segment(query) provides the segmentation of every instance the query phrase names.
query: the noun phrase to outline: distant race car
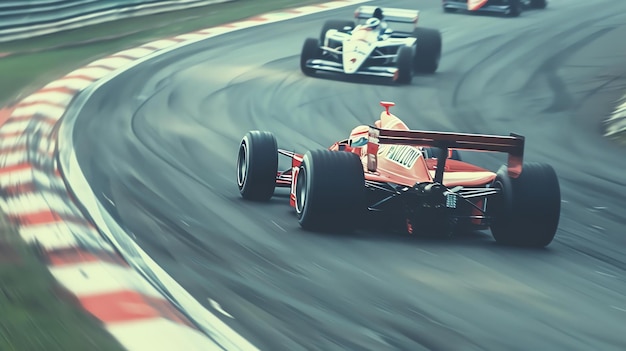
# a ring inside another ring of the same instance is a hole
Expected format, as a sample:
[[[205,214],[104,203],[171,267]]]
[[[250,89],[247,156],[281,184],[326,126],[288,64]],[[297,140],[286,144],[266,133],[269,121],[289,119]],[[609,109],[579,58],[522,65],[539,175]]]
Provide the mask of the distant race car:
[[[543,9],[547,7],[547,0],[443,0],[443,8],[445,12],[454,12],[458,10],[465,10],[473,12],[483,12],[500,13],[512,17],[516,17],[520,15],[525,8]]]
[[[362,125],[353,129],[348,139],[336,142],[327,149],[312,150],[302,154],[278,148],[274,135],[266,131],[249,131],[240,142],[237,163],[237,184],[242,197],[249,200],[266,201],[273,197],[276,187],[290,188],[290,205],[294,207],[301,227],[305,229],[329,231],[382,228],[388,230],[398,229],[412,234],[451,235],[460,231],[489,229],[497,242],[514,245],[540,247],[548,245],[554,239],[560,216],[560,187],[556,173],[550,165],[530,162],[522,167],[525,139],[519,135],[502,136],[411,130],[396,116],[389,111],[394,102],[380,102],[385,109],[373,126]],[[459,153],[459,149],[508,153],[508,162],[496,172],[462,161]],[[291,167],[284,170],[278,170],[278,154],[291,158]]]
[[[438,30],[418,27],[419,11],[394,8],[379,8],[372,6],[361,6],[355,12],[356,21],[330,20],[324,24],[319,38],[307,38],[302,48],[300,60],[301,69],[304,74],[311,76],[318,71],[338,72],[348,75],[366,75],[392,78],[396,82],[402,84],[410,84],[414,73],[433,73],[437,70],[441,56],[442,46],[441,34]],[[397,25],[398,28],[391,29],[388,25]]]

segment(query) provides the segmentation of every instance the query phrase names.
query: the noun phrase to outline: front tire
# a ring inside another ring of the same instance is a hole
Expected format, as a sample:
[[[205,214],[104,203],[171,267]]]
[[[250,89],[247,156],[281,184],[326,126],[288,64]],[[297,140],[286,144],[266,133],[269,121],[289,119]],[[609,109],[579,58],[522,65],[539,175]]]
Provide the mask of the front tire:
[[[509,17],[518,17],[521,15],[522,11],[522,5],[521,0],[511,0],[510,7],[510,11],[508,14]]]
[[[237,162],[237,181],[240,194],[244,199],[256,201],[267,201],[272,197],[275,189],[277,171],[278,169],[278,151],[276,139],[272,133],[264,131],[249,131],[243,138],[240,143]]]
[[[416,38],[415,54],[414,61],[414,69],[416,73],[423,73],[432,74],[437,70],[441,56],[442,46],[442,39],[439,30],[427,28],[416,28],[413,33],[412,36]]]
[[[413,74],[413,52],[411,47],[407,46],[401,46],[398,51],[397,58],[397,69],[398,69],[394,78],[395,81],[400,84],[410,84],[412,80]]]
[[[531,0],[530,5],[531,8],[538,9],[545,9],[547,6],[547,0]]]
[[[320,45],[318,40],[314,38],[307,38],[304,43],[302,49],[300,59],[300,66],[301,70],[305,75],[310,76],[314,75],[316,70],[306,66],[309,60],[321,57],[322,52],[320,48]]]
[[[556,173],[550,165],[538,163],[531,163],[523,166],[522,174],[516,179],[508,176],[505,165],[499,170],[493,184],[495,188],[500,189],[500,194],[487,200],[487,213],[494,217],[491,226],[492,234],[496,242],[511,245],[534,247],[544,247],[551,243],[556,233],[559,221],[561,200],[559,183]]]
[[[315,230],[336,231],[341,230],[350,231],[356,228],[359,216],[365,209],[365,183],[362,163],[358,155],[350,152],[323,150],[314,150],[306,153],[301,164],[297,177],[296,188],[296,211],[300,226],[307,230]]]

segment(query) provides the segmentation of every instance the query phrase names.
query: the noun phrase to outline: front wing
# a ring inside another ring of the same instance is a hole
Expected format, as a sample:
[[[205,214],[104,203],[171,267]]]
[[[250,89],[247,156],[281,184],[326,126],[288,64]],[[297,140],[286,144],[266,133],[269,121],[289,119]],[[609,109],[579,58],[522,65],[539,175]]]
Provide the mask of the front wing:
[[[339,48],[324,46],[319,47],[324,53],[322,58],[309,59],[306,63],[306,67],[317,70],[341,73],[345,73],[342,61],[343,51]],[[352,74],[394,78],[398,71],[398,68],[394,66],[384,65],[364,65]],[[397,53],[389,54],[378,53],[370,55],[369,60],[376,60],[390,62],[394,63],[397,57]],[[379,48],[398,47],[402,45],[407,45],[407,38],[401,38],[401,43],[395,38],[380,43]]]
[[[307,61],[306,66],[310,68],[322,71],[325,71],[341,73],[345,73],[342,62],[320,59],[312,59]],[[395,75],[398,70],[396,67],[384,66],[364,66],[352,74],[359,75],[365,75],[383,77],[387,77],[391,78],[395,76]]]

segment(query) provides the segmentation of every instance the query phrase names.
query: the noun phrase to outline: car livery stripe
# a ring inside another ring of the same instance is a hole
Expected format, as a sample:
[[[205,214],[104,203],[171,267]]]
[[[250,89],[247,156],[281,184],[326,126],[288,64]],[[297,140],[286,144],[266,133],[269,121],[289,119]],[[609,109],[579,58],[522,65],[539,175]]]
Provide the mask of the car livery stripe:
[[[468,0],[467,5],[468,10],[473,11],[477,10],[483,7],[488,1],[489,0]]]

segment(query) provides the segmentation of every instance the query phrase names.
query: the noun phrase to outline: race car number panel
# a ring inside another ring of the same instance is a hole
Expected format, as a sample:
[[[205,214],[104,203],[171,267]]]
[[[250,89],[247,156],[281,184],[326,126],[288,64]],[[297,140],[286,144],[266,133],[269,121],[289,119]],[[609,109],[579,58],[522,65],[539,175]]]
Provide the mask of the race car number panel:
[[[419,158],[422,154],[421,151],[413,146],[405,145],[390,145],[385,155],[385,158],[406,168],[411,169],[415,163]]]

